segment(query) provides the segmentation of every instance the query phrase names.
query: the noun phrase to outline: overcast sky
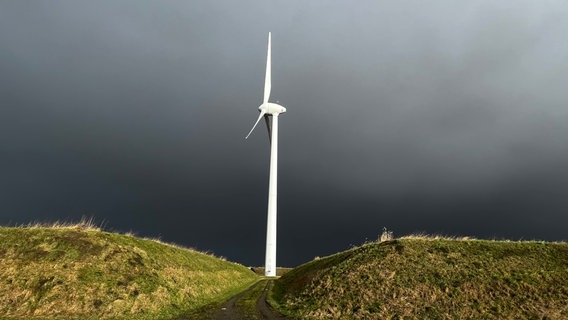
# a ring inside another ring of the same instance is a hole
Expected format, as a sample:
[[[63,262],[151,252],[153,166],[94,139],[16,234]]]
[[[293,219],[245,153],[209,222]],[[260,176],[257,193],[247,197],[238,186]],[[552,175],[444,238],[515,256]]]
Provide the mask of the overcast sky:
[[[272,31],[272,98],[289,110],[280,117],[278,265],[292,266],[378,238],[384,225],[398,236],[418,232],[486,238],[568,240],[568,4],[564,1],[206,1],[4,1],[0,1],[0,225],[13,225],[33,221],[78,220],[83,214],[105,222],[108,230],[127,231],[209,251],[247,265],[264,264],[268,176],[269,144],[264,127],[244,139],[257,117],[262,100],[268,31]]]

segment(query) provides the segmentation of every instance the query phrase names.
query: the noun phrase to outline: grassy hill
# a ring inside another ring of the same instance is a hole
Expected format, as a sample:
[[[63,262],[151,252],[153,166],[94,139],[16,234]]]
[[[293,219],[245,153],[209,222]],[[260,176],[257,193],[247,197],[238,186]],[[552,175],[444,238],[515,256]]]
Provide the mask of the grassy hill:
[[[372,243],[307,263],[287,273],[275,283],[272,298],[281,312],[304,319],[492,319],[496,318],[517,319],[568,319],[568,243],[485,241],[481,240],[410,237],[391,241]]]
[[[256,281],[258,277],[245,267],[210,255],[146,239],[106,232],[85,225],[69,226],[0,228],[0,319],[168,319],[188,310],[196,309],[204,305],[225,299]]]

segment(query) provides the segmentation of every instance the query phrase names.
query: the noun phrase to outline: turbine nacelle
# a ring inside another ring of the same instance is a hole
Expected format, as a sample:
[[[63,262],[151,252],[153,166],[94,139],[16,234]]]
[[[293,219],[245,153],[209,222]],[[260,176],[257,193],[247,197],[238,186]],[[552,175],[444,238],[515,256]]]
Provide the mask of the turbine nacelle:
[[[286,112],[286,108],[278,104],[274,103],[266,102],[268,103],[264,103],[258,108],[261,113],[266,114],[274,115],[275,114],[285,113]]]

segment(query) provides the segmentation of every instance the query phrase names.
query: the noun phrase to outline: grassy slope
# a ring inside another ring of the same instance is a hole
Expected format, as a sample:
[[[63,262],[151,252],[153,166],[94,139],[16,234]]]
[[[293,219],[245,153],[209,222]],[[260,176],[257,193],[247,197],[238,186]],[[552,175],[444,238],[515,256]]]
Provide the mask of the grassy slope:
[[[187,310],[195,309],[212,302],[225,299],[248,286],[259,278],[243,266],[194,251],[173,246],[150,240],[89,229],[64,227],[60,228],[0,228],[0,319],[167,319]]]
[[[372,243],[308,263],[293,270],[278,280],[273,291],[273,299],[280,304],[280,311],[302,318],[323,319],[383,319],[396,318],[425,319],[501,318],[520,319],[568,319],[568,243],[517,242],[413,238],[378,243]]]

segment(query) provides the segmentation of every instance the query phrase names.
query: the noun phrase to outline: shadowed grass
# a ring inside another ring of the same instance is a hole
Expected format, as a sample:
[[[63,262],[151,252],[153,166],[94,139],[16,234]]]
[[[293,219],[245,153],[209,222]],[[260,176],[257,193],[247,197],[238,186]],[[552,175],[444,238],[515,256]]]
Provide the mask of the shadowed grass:
[[[277,267],[276,270],[276,276],[279,277],[283,275],[289,271],[293,269],[294,268],[281,267]],[[251,270],[260,276],[264,276],[265,270],[265,268],[263,267],[251,267]]]
[[[244,266],[222,260],[210,255],[156,241],[101,231],[92,225],[80,223],[76,225],[60,224],[47,227],[36,225],[26,227],[0,228],[0,318],[5,319],[168,319],[187,311],[218,301],[222,301],[256,281],[258,277]]]
[[[567,319],[568,313],[568,243],[490,241],[467,239],[430,238],[422,236],[412,236],[403,239],[371,243],[305,264],[287,273],[276,282],[272,297],[280,311],[299,318],[314,319],[472,319],[506,318],[511,319]]]

